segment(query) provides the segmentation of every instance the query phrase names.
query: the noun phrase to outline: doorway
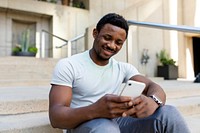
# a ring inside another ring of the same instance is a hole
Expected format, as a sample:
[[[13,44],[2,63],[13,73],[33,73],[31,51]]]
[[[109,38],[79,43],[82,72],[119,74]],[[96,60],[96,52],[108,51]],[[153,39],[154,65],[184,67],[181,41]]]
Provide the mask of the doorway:
[[[193,42],[193,50],[194,64],[194,72],[195,78],[199,72],[200,74],[200,51],[199,53],[200,49],[200,37],[194,37],[192,38]]]

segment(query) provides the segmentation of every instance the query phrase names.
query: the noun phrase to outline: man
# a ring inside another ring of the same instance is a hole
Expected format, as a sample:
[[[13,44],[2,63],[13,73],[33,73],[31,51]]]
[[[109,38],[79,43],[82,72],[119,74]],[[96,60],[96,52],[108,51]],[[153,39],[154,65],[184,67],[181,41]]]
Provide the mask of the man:
[[[140,74],[134,66],[130,64],[116,61],[111,57],[118,53],[122,47],[128,35],[128,25],[126,20],[120,15],[113,13],[109,13],[102,18],[98,23],[96,27],[93,31],[93,36],[94,40],[92,49],[65,59],[61,59],[56,66],[51,83],[52,87],[49,96],[49,115],[52,126],[56,128],[67,129],[71,133],[149,133],[188,133],[189,131],[183,119],[178,111],[173,106],[165,105],[166,97],[162,88],[158,85]],[[135,98],[124,96],[118,96],[118,94],[121,84],[129,80],[133,80],[145,83],[146,87],[141,95]]]

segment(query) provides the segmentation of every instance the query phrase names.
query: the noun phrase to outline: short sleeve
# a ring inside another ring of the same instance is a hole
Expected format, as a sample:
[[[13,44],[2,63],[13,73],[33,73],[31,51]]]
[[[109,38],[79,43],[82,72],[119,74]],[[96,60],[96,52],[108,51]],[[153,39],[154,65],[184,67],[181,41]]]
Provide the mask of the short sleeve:
[[[72,87],[73,79],[74,79],[74,75],[73,68],[69,60],[67,58],[65,59],[61,59],[56,65],[53,72],[51,83],[53,86],[53,84],[58,85],[60,85]]]
[[[127,81],[132,77],[136,75],[140,75],[139,71],[131,64],[127,63],[121,63],[121,66],[124,73],[124,81],[122,82],[126,82]]]

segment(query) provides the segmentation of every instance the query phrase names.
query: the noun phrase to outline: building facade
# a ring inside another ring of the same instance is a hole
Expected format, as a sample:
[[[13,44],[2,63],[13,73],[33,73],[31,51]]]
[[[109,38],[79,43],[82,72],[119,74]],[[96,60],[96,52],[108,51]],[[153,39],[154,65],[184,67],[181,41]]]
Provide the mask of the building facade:
[[[93,29],[97,21],[105,14],[109,12],[115,12],[123,15],[126,19],[141,22],[149,22],[174,25],[185,25],[195,27],[200,27],[200,0],[150,0],[92,0],[69,0],[67,5],[62,5],[62,2],[57,0],[53,3],[34,0],[0,0],[0,56],[12,56],[12,49],[15,45],[19,45],[23,38],[22,34],[25,30],[30,29],[30,44],[35,45],[38,49],[37,58],[63,58],[86,50],[91,48],[93,39],[91,35]],[[200,56],[198,51],[200,48],[200,33],[180,32],[130,25],[129,35],[127,40],[119,54],[115,56],[118,60],[128,62],[136,66],[140,72],[149,77],[156,77],[158,61],[155,54],[159,52],[163,49],[166,49],[170,55],[177,62],[179,73],[179,78],[193,79],[196,74],[200,72]],[[150,57],[145,64],[141,61],[144,54]],[[84,34],[84,38],[78,39],[74,41],[80,34]],[[64,45],[63,47],[59,48],[57,47]],[[82,5],[84,9],[80,8]]]

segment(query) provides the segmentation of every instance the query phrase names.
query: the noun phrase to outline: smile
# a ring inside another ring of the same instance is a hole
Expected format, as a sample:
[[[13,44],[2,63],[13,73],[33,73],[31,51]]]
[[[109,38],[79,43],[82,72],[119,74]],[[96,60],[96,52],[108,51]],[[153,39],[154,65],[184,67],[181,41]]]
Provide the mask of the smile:
[[[103,47],[103,49],[107,55],[108,54],[111,55],[111,54],[115,54],[115,50],[113,50],[107,47]]]

